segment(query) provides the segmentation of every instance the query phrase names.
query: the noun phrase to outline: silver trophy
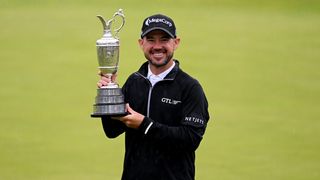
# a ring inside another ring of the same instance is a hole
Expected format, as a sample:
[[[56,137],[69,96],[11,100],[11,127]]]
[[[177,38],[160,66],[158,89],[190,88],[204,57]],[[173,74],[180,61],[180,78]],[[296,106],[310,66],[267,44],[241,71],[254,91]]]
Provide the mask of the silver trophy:
[[[124,96],[121,89],[117,83],[111,81],[111,76],[116,73],[118,69],[119,55],[119,39],[117,36],[119,32],[122,28],[125,22],[125,17],[121,8],[113,16],[110,20],[106,21],[103,17],[99,15],[97,16],[103,24],[103,28],[104,32],[102,38],[97,40],[96,43],[99,68],[100,72],[107,77],[110,78],[110,82],[107,85],[97,89],[97,94],[93,108],[93,112],[90,117],[115,116],[123,116],[127,114],[126,107],[124,100]],[[112,23],[115,22],[117,16],[121,17],[122,22],[119,28],[112,30]]]

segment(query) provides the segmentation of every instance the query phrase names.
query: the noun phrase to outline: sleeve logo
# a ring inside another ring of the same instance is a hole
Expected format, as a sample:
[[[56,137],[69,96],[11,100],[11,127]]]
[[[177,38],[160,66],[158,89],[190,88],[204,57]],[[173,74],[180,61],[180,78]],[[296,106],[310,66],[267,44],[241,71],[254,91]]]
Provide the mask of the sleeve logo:
[[[201,118],[191,117],[185,117],[185,121],[190,122],[191,122],[197,123],[204,124],[204,120],[200,119]]]

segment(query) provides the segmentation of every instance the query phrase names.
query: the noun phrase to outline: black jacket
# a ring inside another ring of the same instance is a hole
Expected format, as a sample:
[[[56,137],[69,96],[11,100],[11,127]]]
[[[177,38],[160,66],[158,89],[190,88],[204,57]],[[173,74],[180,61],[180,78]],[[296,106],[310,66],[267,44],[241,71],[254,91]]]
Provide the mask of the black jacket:
[[[206,128],[207,123],[209,119],[208,108],[208,104],[204,93],[199,83],[179,68],[179,62],[175,61],[176,65],[164,79],[153,86],[146,77],[148,72],[148,64],[147,62],[142,65],[138,72],[133,73],[127,80],[122,89],[126,100],[133,110],[134,110],[146,116],[143,121],[138,130],[128,128],[119,121],[102,118],[102,122],[105,133],[109,138],[113,138],[125,132],[125,153],[124,166],[122,180],[193,180],[195,176],[195,169],[194,165],[195,159],[195,151],[199,145]]]

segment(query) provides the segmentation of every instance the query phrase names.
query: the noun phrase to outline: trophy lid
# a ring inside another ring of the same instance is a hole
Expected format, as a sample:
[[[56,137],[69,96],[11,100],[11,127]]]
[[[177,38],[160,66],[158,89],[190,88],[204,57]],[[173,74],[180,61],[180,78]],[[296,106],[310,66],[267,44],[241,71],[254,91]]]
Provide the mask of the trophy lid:
[[[96,41],[96,45],[99,46],[119,46],[119,40],[113,37],[110,31],[105,31],[105,32],[102,38],[101,38]]]

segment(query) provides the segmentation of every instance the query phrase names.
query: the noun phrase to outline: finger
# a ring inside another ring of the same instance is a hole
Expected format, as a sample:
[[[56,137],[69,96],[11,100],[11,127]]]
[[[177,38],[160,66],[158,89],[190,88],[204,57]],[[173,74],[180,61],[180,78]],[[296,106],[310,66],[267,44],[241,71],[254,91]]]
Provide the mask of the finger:
[[[101,76],[101,80],[108,82],[112,81],[110,79],[110,78],[103,76]]]
[[[100,71],[98,71],[98,75],[100,75],[102,77],[110,77],[110,75],[108,74],[104,74]]]
[[[108,82],[103,80],[101,80],[97,83],[100,83],[102,86],[107,85]]]
[[[111,79],[111,75],[107,74],[103,74],[102,73],[101,78],[104,78]]]

